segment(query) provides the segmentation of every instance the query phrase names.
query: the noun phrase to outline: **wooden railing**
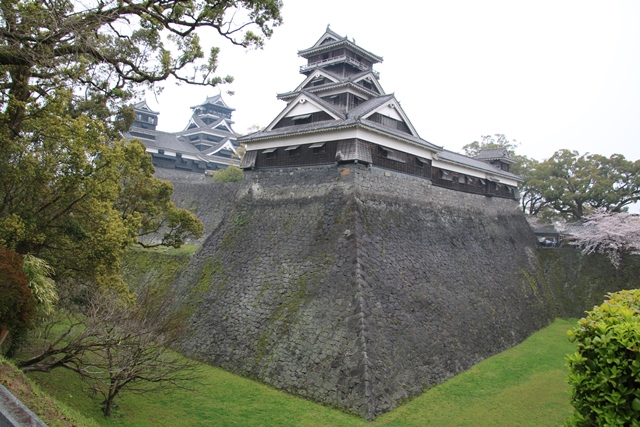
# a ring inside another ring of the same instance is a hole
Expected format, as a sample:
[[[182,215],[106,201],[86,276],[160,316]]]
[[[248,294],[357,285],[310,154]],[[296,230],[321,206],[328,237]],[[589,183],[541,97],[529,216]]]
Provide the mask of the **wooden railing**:
[[[317,67],[321,65],[329,65],[333,63],[337,63],[343,61],[351,64],[363,71],[367,70],[371,70],[375,77],[379,79],[379,73],[371,69],[371,67],[353,58],[346,55],[339,55],[341,56],[336,56],[300,66],[300,71],[306,71],[313,68]]]

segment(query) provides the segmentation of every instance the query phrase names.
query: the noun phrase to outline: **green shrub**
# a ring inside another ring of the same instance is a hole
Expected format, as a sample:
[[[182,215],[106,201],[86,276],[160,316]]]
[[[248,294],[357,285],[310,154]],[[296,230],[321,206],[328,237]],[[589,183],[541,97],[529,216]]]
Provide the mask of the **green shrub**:
[[[570,341],[578,342],[578,351],[567,357],[570,370],[569,383],[572,387],[571,398],[575,411],[566,426],[640,426],[640,290],[630,290],[610,294],[604,303],[587,313],[587,317],[580,320],[577,327],[568,333]]]
[[[213,175],[215,182],[220,183],[233,182],[237,182],[242,181],[244,174],[242,170],[238,167],[230,165],[225,169],[221,169],[214,172]]]

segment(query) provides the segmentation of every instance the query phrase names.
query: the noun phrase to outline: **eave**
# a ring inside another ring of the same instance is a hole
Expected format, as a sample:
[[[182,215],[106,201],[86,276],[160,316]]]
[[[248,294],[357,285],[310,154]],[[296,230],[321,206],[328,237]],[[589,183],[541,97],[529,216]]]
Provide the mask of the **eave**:
[[[237,140],[242,143],[248,143],[272,140],[312,134],[325,133],[333,131],[337,131],[346,130],[352,128],[361,128],[380,135],[418,147],[437,153],[442,150],[442,147],[436,146],[425,141],[428,145],[406,138],[404,138],[399,135],[370,126],[360,121],[339,125],[332,127],[295,131],[295,127],[291,127],[292,132],[284,134],[280,133],[271,135],[266,135],[253,137],[250,134]]]
[[[353,81],[333,83],[302,89],[306,92],[317,94],[315,93],[343,87],[349,87],[355,89],[361,93],[366,95],[370,95],[371,98],[385,95],[370,90],[353,82]],[[278,99],[286,101],[295,97],[300,94],[302,90],[298,91],[295,91],[277,94]]]
[[[368,59],[374,63],[379,63],[383,62],[383,57],[374,54],[360,47],[347,39],[343,39],[333,43],[329,43],[315,47],[310,48],[298,51],[298,56],[305,58],[309,56],[325,52],[326,51],[330,51],[343,46],[348,47],[358,52]]]
[[[448,163],[458,165],[470,169],[484,173],[485,175],[488,174],[510,179],[519,182],[524,182],[523,178],[517,175],[510,173],[506,174],[501,170],[496,168],[494,169],[489,169],[481,168],[476,166],[461,162],[455,161],[455,160],[438,157],[436,160],[443,163]],[[487,164],[487,166],[493,168],[491,164]]]

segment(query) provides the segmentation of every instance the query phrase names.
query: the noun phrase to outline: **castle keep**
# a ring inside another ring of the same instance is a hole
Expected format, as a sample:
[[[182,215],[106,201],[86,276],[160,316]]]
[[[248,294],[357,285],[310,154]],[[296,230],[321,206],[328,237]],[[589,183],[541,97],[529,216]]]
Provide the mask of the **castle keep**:
[[[244,137],[239,140],[247,144],[247,151],[241,166],[246,169],[262,169],[340,163],[359,163],[428,179],[435,185],[462,191],[506,198],[517,198],[517,185],[521,178],[509,172],[509,165],[514,161],[502,150],[493,150],[472,158],[452,152],[421,139],[394,94],[386,94],[379,82],[379,74],[372,66],[383,59],[328,29],[312,47],[297,53],[308,61],[299,71],[306,77],[293,91],[279,94],[278,98],[288,103],[285,109],[262,131]]]
[[[192,309],[189,334],[182,345],[188,355],[307,398],[341,408],[370,419],[479,362],[518,343],[553,319],[556,313],[552,293],[545,283],[536,254],[536,240],[517,204],[517,177],[508,171],[512,160],[503,152],[485,152],[478,160],[456,154],[421,139],[393,94],[385,94],[372,67],[383,59],[328,29],[313,47],[299,52],[309,62],[300,69],[305,79],[294,91],[278,95],[287,105],[265,130],[241,138],[248,146],[242,165],[247,173],[212,232],[175,282],[178,301]]]

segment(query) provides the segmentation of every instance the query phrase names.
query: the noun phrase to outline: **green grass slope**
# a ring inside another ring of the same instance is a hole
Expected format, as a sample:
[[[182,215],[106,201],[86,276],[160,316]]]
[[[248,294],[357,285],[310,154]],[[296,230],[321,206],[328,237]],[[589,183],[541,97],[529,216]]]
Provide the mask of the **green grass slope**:
[[[9,361],[0,356],[0,383],[50,427],[74,427],[78,426],[89,427],[97,427],[100,425],[93,420],[86,418],[75,410],[69,408],[53,399],[41,391],[39,387],[28,378]]]
[[[298,398],[209,366],[202,366],[198,383],[191,384],[190,390],[178,390],[167,394],[158,392],[142,395],[122,394],[116,414],[109,419],[102,417],[98,402],[79,390],[84,385],[71,373],[60,371],[49,374],[36,374],[31,376],[44,390],[102,426],[364,426],[369,424],[384,426],[546,426],[561,425],[571,412],[566,381],[567,370],[564,360],[565,355],[575,350],[574,346],[568,342],[565,333],[575,322],[557,319],[553,324],[533,335],[522,344],[478,364],[471,369],[430,390],[403,406],[378,418],[374,423]]]

